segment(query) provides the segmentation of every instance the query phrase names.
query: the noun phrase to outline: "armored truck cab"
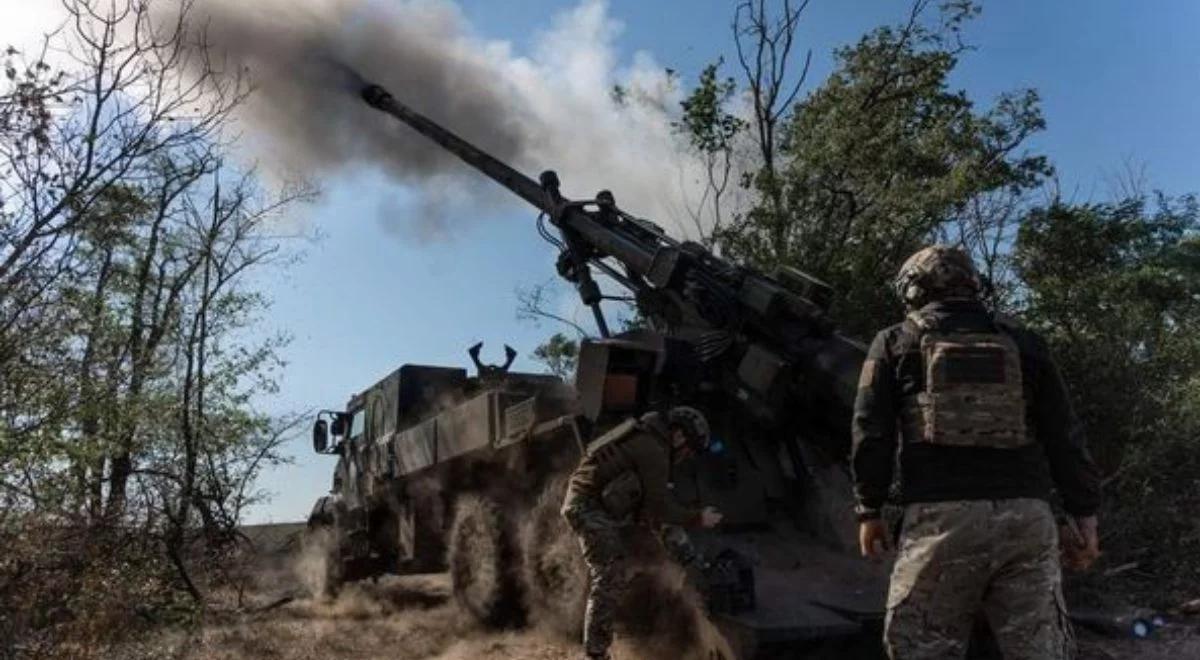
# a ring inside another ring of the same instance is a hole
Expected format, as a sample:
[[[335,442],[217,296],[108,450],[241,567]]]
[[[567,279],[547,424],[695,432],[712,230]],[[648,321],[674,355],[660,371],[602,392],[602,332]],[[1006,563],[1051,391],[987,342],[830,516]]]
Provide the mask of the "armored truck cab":
[[[338,456],[329,496],[318,499],[309,517],[310,528],[328,532],[327,587],[334,588],[342,581],[380,574],[445,571],[448,517],[458,496],[475,493],[513,499],[538,488],[545,474],[559,470],[578,456],[579,442],[574,416],[575,394],[557,377],[539,374],[509,373],[506,369],[485,366],[473,377],[462,368],[404,365],[349,400],[344,411],[321,411],[312,433],[316,452]]]

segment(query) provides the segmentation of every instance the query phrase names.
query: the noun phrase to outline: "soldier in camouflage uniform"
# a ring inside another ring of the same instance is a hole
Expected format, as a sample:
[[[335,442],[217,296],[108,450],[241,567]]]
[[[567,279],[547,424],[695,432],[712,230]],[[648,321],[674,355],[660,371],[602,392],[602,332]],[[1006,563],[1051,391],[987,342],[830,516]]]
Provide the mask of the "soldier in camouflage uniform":
[[[696,509],[682,506],[673,499],[669,489],[671,464],[706,450],[709,440],[708,425],[702,414],[693,408],[679,407],[670,410],[665,418],[657,412],[626,421],[592,443],[570,480],[561,513],[579,537],[590,580],[584,625],[584,649],[587,658],[607,658],[612,639],[614,614],[624,588],[622,559],[626,556],[624,533],[633,524],[711,528],[720,522],[721,514],[711,507]]]
[[[1053,487],[1081,533],[1068,549],[1085,564],[1099,553],[1095,513],[1100,499],[1100,480],[1058,370],[1040,337],[990,314],[979,300],[980,280],[968,255],[959,249],[938,245],[918,251],[904,264],[894,284],[909,312],[906,321],[881,331],[873,341],[862,370],[853,419],[853,465],[863,555],[879,558],[888,547],[888,534],[879,514],[891,487],[897,451],[904,520],[887,600],[885,643],[893,660],[963,658],[977,613],[985,615],[1007,660],[1052,660],[1074,658],[1074,641],[1062,600],[1058,529],[1048,501]]]

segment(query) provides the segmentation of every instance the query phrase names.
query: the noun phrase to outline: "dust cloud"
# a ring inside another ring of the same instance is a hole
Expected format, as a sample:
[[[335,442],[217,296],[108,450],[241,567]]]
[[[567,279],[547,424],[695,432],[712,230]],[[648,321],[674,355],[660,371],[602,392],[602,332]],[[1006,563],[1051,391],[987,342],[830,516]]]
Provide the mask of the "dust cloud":
[[[204,634],[210,649],[201,658],[233,658],[248,648],[277,648],[286,641],[290,650],[284,657],[309,658],[387,657],[462,660],[469,658],[578,658],[587,573],[576,540],[558,513],[566,480],[553,479],[519,521],[519,535],[522,605],[528,612],[526,625],[491,626],[480,623],[452,593],[450,576],[444,574],[391,577],[345,584],[333,594],[325,588],[332,537],[310,529],[290,555],[265,558],[256,573],[266,578],[258,582],[263,603],[275,600],[268,592],[286,589],[298,597],[276,610],[262,612],[231,625],[210,627]],[[627,562],[629,588],[619,613],[613,656],[618,660],[637,660],[668,657],[686,660],[731,660],[736,657],[726,639],[707,617],[702,598],[687,582],[685,573],[668,558],[649,532],[631,535],[631,550],[638,559]],[[405,642],[402,647],[385,643],[389,635]],[[478,549],[495,548],[485,543]]]
[[[681,660],[733,660],[736,656],[730,643],[708,617],[702,597],[687,583],[685,572],[677,565],[661,559],[648,561],[632,567],[629,586],[618,621],[621,633],[614,644],[614,657],[619,658],[677,658]]]
[[[449,235],[474,211],[508,198],[508,194],[468,169],[424,137],[364,104],[357,95],[365,79],[385,86],[401,101],[534,177],[543,169],[559,170],[567,196],[589,198],[602,188],[612,189],[622,207],[682,231],[691,226],[684,199],[698,199],[699,176],[690,171],[670,122],[681,96],[678,86],[649,53],[638,53],[628,66],[618,62],[613,42],[621,30],[602,0],[587,0],[553,18],[533,36],[529,53],[519,53],[513,43],[485,39],[450,0],[411,0],[389,3],[378,0],[256,0],[198,0],[193,10],[203,31],[196,33],[225,72],[246,74],[257,88],[241,116],[253,153],[274,170],[316,178],[370,168],[411,189],[417,201],[408,205],[382,204],[380,213],[408,217],[408,229],[422,239]],[[634,91],[629,102],[616,103],[611,92],[619,84]]]

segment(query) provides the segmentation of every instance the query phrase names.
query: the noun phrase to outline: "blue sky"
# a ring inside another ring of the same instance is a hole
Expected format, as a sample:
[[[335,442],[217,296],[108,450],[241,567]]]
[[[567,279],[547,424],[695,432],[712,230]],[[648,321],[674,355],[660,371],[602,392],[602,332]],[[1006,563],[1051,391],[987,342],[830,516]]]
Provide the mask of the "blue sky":
[[[551,278],[554,254],[534,233],[533,214],[509,205],[465,219],[453,238],[421,243],[378,220],[380,204],[412,195],[368,171],[323,180],[324,198],[306,212],[322,234],[301,264],[266,279],[267,294],[275,301],[265,325],[292,334],[279,394],[263,404],[276,411],[342,406],[348,397],[405,362],[468,366],[467,346],[484,340],[486,358],[496,362],[506,341],[522,352],[516,368],[536,369],[525,355],[554,328],[538,327],[516,320],[514,288]],[[1029,142],[1030,148],[1052,158],[1065,188],[1079,199],[1104,198],[1111,178],[1129,161],[1145,166],[1150,184],[1172,194],[1200,190],[1200,39],[1200,4],[1191,0],[1059,2],[1011,0],[985,3],[983,14],[967,28],[967,37],[978,49],[964,56],[953,81],[984,107],[1001,91],[1030,86],[1040,91],[1049,128]],[[615,43],[620,66],[629,65],[636,51],[650,52],[659,64],[677,69],[687,81],[720,54],[732,59],[730,24],[733,2],[611,0],[607,13],[624,25]],[[808,90],[820,82],[830,69],[832,48],[852,42],[871,27],[903,19],[907,2],[814,0],[801,27],[800,46],[812,48],[814,59]],[[296,463],[266,473],[260,485],[275,496],[250,514],[253,522],[303,520],[314,500],[328,489],[334,458],[312,455],[303,434],[286,447]],[[490,40],[509,40],[518,54],[534,47],[535,35],[572,4],[535,0],[507,3],[484,0],[462,0],[462,12],[477,34]],[[572,172],[560,171],[569,191]]]

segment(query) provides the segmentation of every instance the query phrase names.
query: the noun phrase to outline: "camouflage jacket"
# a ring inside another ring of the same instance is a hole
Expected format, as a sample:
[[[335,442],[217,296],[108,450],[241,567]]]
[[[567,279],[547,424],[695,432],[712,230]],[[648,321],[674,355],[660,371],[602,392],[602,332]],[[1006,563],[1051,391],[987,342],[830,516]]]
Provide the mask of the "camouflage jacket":
[[[919,331],[910,320],[879,331],[869,349],[857,395],[852,424],[853,445],[852,460],[856,495],[861,506],[877,510],[887,498],[899,450],[900,496],[903,503],[938,501],[1030,497],[1049,499],[1055,487],[1069,513],[1080,516],[1094,514],[1100,502],[1100,475],[1086,448],[1083,429],[1073,411],[1064,382],[1043,341],[1036,334],[1007,323],[998,324],[980,303],[973,301],[932,302],[920,311],[935,318],[942,332],[994,332],[997,328],[1010,336],[1019,349],[1026,411],[1026,425],[1031,428],[1036,442],[1018,449],[946,446],[900,442],[898,423],[902,401],[925,389]]]
[[[610,442],[611,450],[603,452],[588,451],[570,478],[565,508],[576,498],[586,498],[600,504],[605,487],[620,477],[633,473],[640,483],[640,503],[634,512],[639,519],[663,524],[694,525],[699,518],[699,510],[679,504],[674,498],[670,488],[672,458],[666,427],[658,415],[651,413],[630,426],[626,434]]]

